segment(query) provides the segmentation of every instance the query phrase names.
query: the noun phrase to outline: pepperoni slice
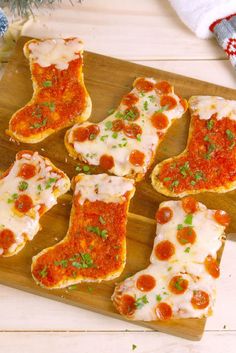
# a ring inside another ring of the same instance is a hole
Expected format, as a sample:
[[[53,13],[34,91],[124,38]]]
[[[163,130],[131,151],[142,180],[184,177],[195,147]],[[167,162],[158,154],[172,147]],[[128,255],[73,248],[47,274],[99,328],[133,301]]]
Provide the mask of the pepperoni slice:
[[[132,93],[130,93],[128,94],[127,95],[123,97],[122,102],[125,105],[129,107],[137,103],[139,99],[137,99],[139,98]]]
[[[198,202],[191,196],[189,196],[182,199],[182,206],[184,210],[187,214],[191,214],[196,212],[198,209]]]
[[[187,290],[188,286],[188,281],[180,276],[174,276],[169,283],[168,288],[169,286],[169,290],[173,293],[178,295],[181,294],[182,294]]]
[[[12,244],[14,244],[15,240],[14,234],[11,230],[7,229],[4,229],[0,231],[0,248],[4,249],[3,250],[3,253],[6,253],[8,249],[9,249]]]
[[[132,316],[136,310],[135,301],[134,297],[131,296],[126,294],[121,297],[118,309],[120,313],[126,316]]]
[[[155,254],[158,259],[162,261],[165,261],[169,259],[173,256],[175,252],[175,249],[174,244],[167,240],[166,241],[162,241],[156,245],[155,250]]]
[[[160,101],[160,105],[163,106],[167,106],[167,110],[171,110],[175,108],[177,104],[176,99],[172,97],[167,95],[165,95],[161,97]]]
[[[201,290],[195,290],[193,293],[193,295],[191,301],[192,306],[196,309],[204,309],[209,305],[209,301],[210,302],[208,293],[205,292]]]
[[[231,219],[228,213],[222,210],[217,210],[214,215],[215,220],[220,224],[224,226],[228,226],[230,222]]]
[[[100,165],[103,169],[108,170],[112,168],[113,166],[114,168],[114,160],[112,156],[106,155],[102,155],[100,159]]]
[[[124,127],[124,121],[122,119],[119,119],[112,121],[112,131],[118,131],[116,132],[121,131],[122,131]]]
[[[169,121],[166,115],[160,112],[156,112],[158,113],[154,113],[151,118],[152,125],[157,129],[162,129],[160,130],[167,128]]]
[[[15,208],[20,212],[25,213],[29,211],[33,206],[33,202],[30,196],[23,194],[22,196],[21,194],[15,202]]]
[[[162,302],[158,304],[156,308],[156,314],[159,320],[167,320],[171,319],[172,315],[172,309],[170,305],[164,302]]]
[[[142,152],[138,150],[133,150],[130,154],[129,159],[130,163],[135,166],[143,166],[145,159],[145,154]]]
[[[154,85],[153,83],[149,81],[144,78],[139,78],[135,83],[135,87],[140,91],[147,92],[152,91],[154,89]]]
[[[134,121],[138,119],[140,115],[140,113],[139,109],[135,106],[132,106],[130,107],[124,111],[124,119],[130,121]]]
[[[155,287],[156,283],[156,281],[154,277],[150,275],[140,275],[136,283],[137,288],[141,291],[144,292],[150,291]]]
[[[77,129],[73,131],[73,136],[74,140],[79,142],[83,142],[87,140],[89,136],[89,132],[88,128],[84,127],[81,127],[77,128]]]
[[[182,229],[178,229],[177,234],[177,238],[180,244],[183,245],[188,244],[186,243],[194,244],[194,243],[196,239],[196,233],[193,229],[192,227],[183,227]]]
[[[158,210],[157,211],[155,217],[158,223],[163,224],[164,224],[170,221],[170,220],[173,216],[173,211],[168,207],[163,207]]]
[[[88,135],[89,140],[91,140],[95,139],[98,134],[100,133],[100,129],[98,125],[94,124],[92,125],[91,125],[87,127],[89,132],[89,137]]]
[[[125,135],[131,138],[137,138],[137,136],[142,134],[142,128],[138,125],[136,123],[133,123],[129,124],[124,127],[124,131]]]
[[[208,255],[205,260],[204,263],[205,267],[207,271],[212,277],[217,278],[220,276],[220,269],[216,260],[210,255]]]
[[[155,89],[156,89],[160,92],[158,93],[166,94],[171,93],[172,89],[171,85],[166,81],[162,81],[155,84]]]
[[[29,179],[36,175],[36,169],[35,165],[26,163],[23,163],[19,171],[18,176],[19,176],[25,179]]]

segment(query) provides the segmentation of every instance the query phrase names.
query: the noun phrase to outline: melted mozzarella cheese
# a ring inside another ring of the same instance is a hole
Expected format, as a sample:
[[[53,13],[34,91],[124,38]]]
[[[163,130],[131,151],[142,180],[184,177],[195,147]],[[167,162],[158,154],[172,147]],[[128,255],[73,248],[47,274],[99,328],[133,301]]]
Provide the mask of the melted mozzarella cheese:
[[[60,70],[64,70],[68,68],[69,62],[76,59],[80,57],[80,54],[83,49],[83,43],[78,38],[68,39],[69,40],[61,39],[53,39],[33,41],[33,42],[29,44],[30,56],[33,62],[38,64],[42,67],[48,67],[54,64],[56,68]]]
[[[151,118],[154,113],[162,109],[160,105],[160,96],[156,90],[146,92],[142,92],[134,87],[131,93],[138,98],[138,102],[133,105],[139,110],[140,114],[139,119],[130,122],[139,125],[142,129],[142,133],[138,139],[129,137],[122,131],[114,133],[108,126],[126,111],[127,106],[121,103],[115,112],[98,124],[100,132],[94,140],[89,140],[82,142],[75,141],[73,137],[74,131],[79,127],[86,127],[92,124],[87,122],[83,124],[75,125],[69,130],[68,141],[73,147],[76,153],[86,162],[92,165],[99,165],[100,159],[102,155],[108,155],[113,157],[114,165],[109,171],[118,176],[124,176],[138,173],[145,174],[151,162],[160,140],[157,132],[166,133],[173,120],[181,117],[184,113],[184,109],[180,102],[180,98],[174,92],[167,94],[176,100],[177,104],[175,108],[170,110],[165,110],[164,113],[168,119],[168,126],[164,129],[158,130],[152,125]],[[134,150],[141,151],[145,156],[144,164],[141,166],[135,166],[129,162],[130,153]],[[149,78],[145,79],[155,84],[156,80]],[[124,120],[125,123],[130,123]]]
[[[0,230],[7,229],[11,230],[14,234],[15,238],[15,242],[8,250],[8,255],[14,252],[18,247],[23,246],[26,240],[32,240],[35,235],[40,229],[39,221],[40,217],[39,211],[41,205],[45,205],[46,209],[47,210],[57,203],[57,197],[69,190],[70,182],[66,175],[62,172],[58,173],[48,160],[44,158],[36,152],[32,155],[24,153],[21,158],[16,160],[12,166],[8,175],[0,180]],[[29,195],[33,203],[33,207],[26,213],[21,214],[17,212],[14,206],[15,201],[19,196],[24,194]],[[36,166],[36,175],[29,179],[24,179],[18,175],[21,167],[24,163]],[[22,182],[27,183],[27,188],[21,192],[18,185]],[[4,250],[0,248],[0,254]]]
[[[221,97],[215,96],[194,96],[190,98],[189,103],[190,108],[193,114],[199,115],[199,118],[207,120],[210,119],[213,114],[217,114],[216,117],[217,120],[221,120],[223,118],[227,117],[233,120],[236,120],[236,101],[232,100],[227,100]]]
[[[210,254],[215,258],[222,243],[221,239],[224,233],[224,227],[218,224],[213,217],[214,210],[208,210],[203,204],[199,203],[199,209],[193,214],[192,225],[197,235],[195,244],[191,244],[181,245],[176,239],[178,223],[183,225],[187,215],[183,210],[181,201],[168,201],[160,204],[160,208],[164,207],[168,207],[172,210],[173,215],[170,221],[164,224],[157,224],[156,236],[152,253],[150,259],[151,264],[146,269],[139,272],[118,285],[111,299],[117,303],[124,294],[129,295],[137,300],[145,296],[145,303],[135,310],[134,314],[130,318],[136,320],[140,320],[149,321],[158,319],[157,305],[161,302],[169,304],[172,310],[172,318],[196,318],[205,317],[211,314],[215,300],[216,290],[216,280],[206,270],[204,263],[206,256]],[[175,247],[175,254],[167,261],[161,261],[156,258],[154,248],[162,240],[169,240]],[[203,309],[195,309],[191,303],[191,299],[194,293],[199,290],[206,292],[209,296],[209,305]],[[169,283],[174,276],[179,276],[188,281],[188,286],[186,290],[183,294],[173,294],[169,288]],[[156,285],[151,291],[141,291],[136,285],[138,278],[142,275],[151,275],[155,280]],[[190,246],[190,252],[185,252],[187,246]]]
[[[114,202],[120,202],[124,201],[124,197],[125,193],[129,191],[134,190],[134,181],[126,178],[110,176],[106,174],[93,175],[89,175],[79,174],[79,180],[76,184],[75,191],[75,195],[80,194],[79,204],[83,204],[86,199],[91,202],[98,201],[102,201],[107,203]]]

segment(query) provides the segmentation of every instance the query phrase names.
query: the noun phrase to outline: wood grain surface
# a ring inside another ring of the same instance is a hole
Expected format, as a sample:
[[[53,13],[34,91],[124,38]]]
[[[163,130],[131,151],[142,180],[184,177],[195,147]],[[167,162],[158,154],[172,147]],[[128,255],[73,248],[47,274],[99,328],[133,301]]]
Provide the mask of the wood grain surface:
[[[127,230],[127,265],[122,275],[118,280],[96,284],[79,284],[76,290],[71,291],[67,289],[51,291],[40,289],[31,278],[30,269],[32,256],[44,248],[56,243],[65,236],[67,230],[71,203],[71,193],[61,197],[58,204],[41,219],[42,229],[31,243],[28,243],[24,250],[15,257],[0,259],[0,282],[7,285],[60,301],[116,317],[120,317],[115,311],[110,300],[114,287],[114,283],[144,268],[148,265],[155,232],[154,214],[160,202],[168,199],[153,190],[150,183],[149,173],[145,180],[138,184],[136,193],[130,205]],[[177,93],[187,98],[193,95],[201,94],[210,95],[219,95],[229,99],[235,97],[234,90],[147,67],[92,53],[86,52],[84,56],[85,66],[84,64],[85,81],[93,103],[92,121],[99,121],[105,118],[109,109],[117,106],[122,96],[130,90],[133,80],[138,76],[148,76],[168,80],[174,85]],[[41,143],[35,145],[17,144],[9,140],[5,133],[10,118],[13,113],[30,99],[32,92],[32,88],[28,63],[23,54],[22,49],[23,45],[28,38],[21,38],[18,43],[14,54],[0,83],[0,135],[1,139],[0,152],[0,167],[3,171],[13,162],[16,152],[25,148],[35,150],[51,159],[56,166],[63,169],[70,177],[75,175],[76,161],[72,160],[67,154],[63,141],[65,130],[51,136]],[[189,320],[175,320],[163,323],[154,322],[148,323],[139,322],[138,324],[161,331],[191,339],[200,339],[203,332],[205,323],[204,319],[191,319]],[[187,112],[184,117],[175,123],[160,146],[157,156],[156,161],[160,161],[183,150],[186,144],[189,120],[189,116]],[[233,218],[229,231],[236,232],[236,199],[233,192],[224,194],[205,193],[196,197],[210,208],[221,208],[227,210]]]

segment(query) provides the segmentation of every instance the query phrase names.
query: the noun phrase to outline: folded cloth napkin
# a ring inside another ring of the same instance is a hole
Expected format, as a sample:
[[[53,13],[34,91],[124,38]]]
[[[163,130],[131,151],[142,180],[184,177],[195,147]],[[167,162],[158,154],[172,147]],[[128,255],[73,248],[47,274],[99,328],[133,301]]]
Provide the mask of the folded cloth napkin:
[[[219,44],[224,50],[229,57],[232,64],[236,70],[236,0],[169,0],[169,1],[183,22],[200,38],[209,38],[214,34]]]

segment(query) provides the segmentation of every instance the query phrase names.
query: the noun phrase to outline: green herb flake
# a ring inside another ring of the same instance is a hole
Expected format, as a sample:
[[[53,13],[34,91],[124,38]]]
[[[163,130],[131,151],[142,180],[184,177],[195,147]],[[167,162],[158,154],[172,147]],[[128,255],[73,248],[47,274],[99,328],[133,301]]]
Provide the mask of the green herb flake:
[[[189,253],[190,251],[190,247],[187,247],[184,251],[185,253]]]
[[[140,143],[141,141],[141,134],[137,134],[136,138]]]
[[[168,267],[167,271],[171,271],[172,269],[171,265],[170,267]]]
[[[148,109],[148,101],[145,101],[143,105],[145,111],[149,110]]]
[[[64,259],[59,261],[54,261],[54,265],[57,266],[61,266],[62,268],[66,268],[68,265],[68,260]]]
[[[106,229],[102,229],[104,230],[101,230],[100,235],[103,239],[106,239],[108,235],[107,236],[108,232]]]
[[[85,172],[85,173],[90,171],[90,167],[88,165],[84,165],[82,168],[83,172]]]
[[[105,223],[106,225],[106,223],[105,219],[101,216],[99,216],[99,222],[104,225]]]
[[[45,278],[46,277],[48,273],[47,270],[47,266],[45,266],[39,273],[41,277],[41,278]]]
[[[205,141],[209,142],[210,140],[209,136],[207,135],[205,135],[204,140]]]
[[[203,179],[203,173],[200,171],[199,171],[195,173],[194,177],[196,180],[200,180]]]
[[[207,129],[210,130],[212,129],[214,125],[214,121],[212,120],[208,120],[207,123]]]
[[[51,80],[47,80],[43,82],[43,86],[46,87],[52,87],[52,81]]]
[[[52,113],[53,112],[55,111],[55,103],[53,102],[43,102],[42,105],[48,107]]]
[[[181,284],[183,281],[183,279],[182,278],[178,279],[175,283],[175,285],[174,285],[177,290],[182,291],[183,290],[183,286],[182,288]]]
[[[18,186],[18,189],[21,191],[27,190],[28,186],[28,183],[24,181],[21,181]]]
[[[187,172],[189,169],[189,162],[185,162],[185,164],[179,168],[181,174],[185,177],[187,176]]]
[[[51,188],[52,184],[56,182],[57,180],[57,178],[50,178],[46,181],[45,188],[46,189],[47,189]]]
[[[156,113],[163,113],[161,112],[165,111],[169,109],[169,105],[166,105],[160,108],[160,109],[155,112]]]
[[[228,129],[227,128],[226,133],[228,140],[233,140],[235,136],[234,135],[232,131]]]
[[[12,203],[13,202],[18,198],[18,194],[17,193],[13,193],[9,199],[7,201],[8,203]]]
[[[165,177],[163,180],[164,182],[169,181],[172,179],[169,177]]]
[[[112,121],[107,121],[106,123],[105,121],[105,126],[107,130],[108,130],[112,129],[112,125],[113,127]]]
[[[114,107],[113,109],[112,107],[109,111],[108,109],[108,115],[110,115],[114,113],[115,111]]]
[[[74,261],[72,262],[72,266],[73,266],[79,269],[83,268],[83,269],[92,267],[93,265],[93,261],[90,255],[91,254],[85,253],[81,253],[77,255],[80,256],[81,260],[80,262],[78,261]]]
[[[177,230],[180,230],[184,228],[182,224],[178,224],[177,226]]]
[[[189,183],[193,186],[195,186],[196,182],[196,181],[193,180]]]
[[[188,225],[192,225],[192,223],[193,215],[191,214],[187,214],[184,220],[184,223]]]
[[[42,187],[41,184],[38,184],[37,187],[37,189],[39,192],[42,191]]]
[[[179,185],[179,181],[178,180],[174,180],[171,184],[171,188],[172,190]]]
[[[73,291],[71,290],[76,290],[77,289],[77,285],[75,284],[70,286],[69,285],[68,290]]]
[[[148,100],[149,98],[150,102],[154,102],[155,100],[155,99],[154,95],[150,95],[149,97],[148,95]]]
[[[113,131],[112,138],[116,139],[118,136],[118,132],[115,131],[114,133]]]
[[[31,129],[35,129],[40,128],[46,126],[47,122],[47,118],[46,118],[41,121],[43,122],[37,122],[31,125],[30,128]]]
[[[141,309],[145,304],[149,303],[147,298],[145,294],[144,296],[140,297],[137,299],[136,298],[135,305],[137,309]]]
[[[134,351],[137,347],[137,345],[133,344],[132,345],[132,351]]]
[[[159,303],[162,299],[161,295],[157,294],[159,295],[156,295],[156,299]]]
[[[100,137],[100,140],[104,142],[107,137],[108,139],[108,135],[104,135]]]
[[[95,134],[90,134],[89,136],[89,140],[94,140],[95,139],[97,135]]]

